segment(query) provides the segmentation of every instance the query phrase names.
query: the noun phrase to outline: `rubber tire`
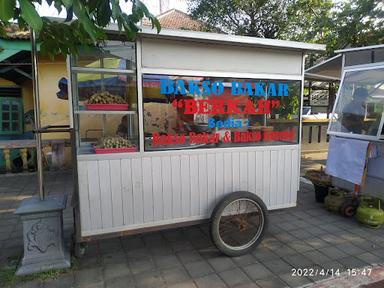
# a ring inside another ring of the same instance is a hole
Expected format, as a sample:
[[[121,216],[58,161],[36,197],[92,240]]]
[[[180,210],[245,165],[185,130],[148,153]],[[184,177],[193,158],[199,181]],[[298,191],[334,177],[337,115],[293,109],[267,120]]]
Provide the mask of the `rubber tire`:
[[[340,212],[343,216],[348,217],[353,217],[356,213],[358,206],[358,201],[355,199],[347,199],[342,205],[340,208]]]
[[[263,201],[256,195],[252,193],[245,191],[237,191],[230,194],[226,196],[217,204],[212,213],[210,221],[210,235],[212,240],[214,244],[220,252],[228,256],[233,257],[242,255],[246,254],[252,250],[259,245],[263,238],[266,230],[268,226],[268,213],[267,208]],[[231,249],[222,243],[221,239],[219,235],[219,224],[220,216],[228,204],[240,198],[247,198],[252,200],[256,202],[261,208],[261,212],[263,213],[264,221],[264,225],[263,229],[260,234],[259,238],[250,246],[242,250],[235,250]]]

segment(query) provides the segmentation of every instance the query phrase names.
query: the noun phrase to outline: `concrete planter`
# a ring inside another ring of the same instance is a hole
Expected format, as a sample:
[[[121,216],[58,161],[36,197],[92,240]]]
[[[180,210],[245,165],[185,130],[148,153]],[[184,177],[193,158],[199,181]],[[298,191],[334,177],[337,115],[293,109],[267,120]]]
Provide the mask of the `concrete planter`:
[[[37,197],[34,197],[24,200],[14,214],[20,215],[23,225],[24,251],[23,257],[16,272],[17,275],[23,275],[46,271],[48,270],[66,268],[70,267],[70,254],[65,250],[63,238],[63,221],[62,212],[65,208],[66,204],[66,195],[60,195],[58,196],[51,196],[42,201]]]

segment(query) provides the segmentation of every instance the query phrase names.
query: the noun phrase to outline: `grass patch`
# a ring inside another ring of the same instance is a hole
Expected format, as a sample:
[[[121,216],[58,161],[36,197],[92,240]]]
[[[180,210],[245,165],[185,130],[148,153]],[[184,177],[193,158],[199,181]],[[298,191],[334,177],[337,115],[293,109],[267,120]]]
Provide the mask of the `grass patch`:
[[[51,279],[55,279],[64,274],[74,271],[78,268],[78,260],[72,256],[71,261],[71,267],[64,269],[53,269],[48,271],[31,274],[30,275],[20,276],[15,275],[17,267],[17,263],[19,262],[20,256],[13,256],[8,258],[9,266],[4,268],[5,269],[0,270],[0,287],[9,287],[17,283],[30,281],[35,280],[45,281]]]

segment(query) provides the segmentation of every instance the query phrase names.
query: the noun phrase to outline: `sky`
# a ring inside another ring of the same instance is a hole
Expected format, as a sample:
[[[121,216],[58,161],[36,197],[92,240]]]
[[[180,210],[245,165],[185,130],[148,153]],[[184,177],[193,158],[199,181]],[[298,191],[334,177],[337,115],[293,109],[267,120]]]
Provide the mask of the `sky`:
[[[188,6],[187,5],[186,0],[142,0],[146,5],[151,13],[155,15],[160,14],[160,1],[162,7],[163,12],[172,9],[177,9],[187,13]],[[65,18],[66,14],[63,10],[59,15],[53,5],[50,8],[47,3],[43,0],[43,4],[37,8],[40,15],[44,16],[60,17]],[[130,12],[130,0],[127,4],[124,0],[120,0],[120,4],[124,11],[128,13]]]

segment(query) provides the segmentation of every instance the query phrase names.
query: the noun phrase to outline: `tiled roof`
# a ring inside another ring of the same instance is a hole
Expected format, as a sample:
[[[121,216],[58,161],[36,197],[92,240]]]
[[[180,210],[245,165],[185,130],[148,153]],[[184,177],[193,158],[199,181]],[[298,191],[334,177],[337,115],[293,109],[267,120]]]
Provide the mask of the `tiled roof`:
[[[157,16],[156,16],[160,23],[162,28],[169,29],[179,29],[186,30],[201,31],[203,26],[202,22],[193,19],[187,14],[183,12],[176,9],[172,9],[165,12]],[[12,24],[5,28],[6,34],[8,39],[29,39],[30,35],[29,30],[20,30],[17,24]],[[150,21],[144,18],[143,23],[144,26],[151,26]]]
[[[199,21],[192,19],[191,16],[183,12],[176,9],[172,9],[165,12],[161,14],[156,16],[160,23],[162,28],[169,29],[177,29],[186,30],[201,31],[203,24]],[[143,20],[143,25],[146,26],[150,26],[151,24],[149,20]]]

